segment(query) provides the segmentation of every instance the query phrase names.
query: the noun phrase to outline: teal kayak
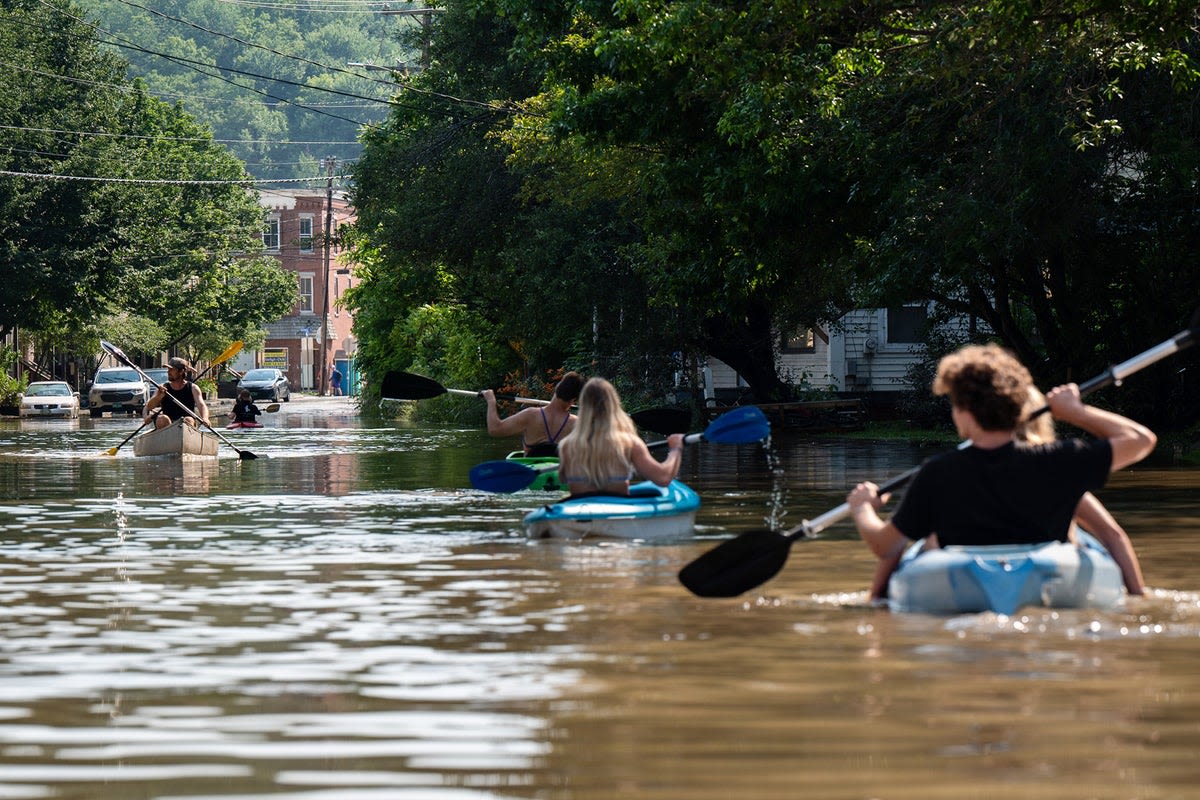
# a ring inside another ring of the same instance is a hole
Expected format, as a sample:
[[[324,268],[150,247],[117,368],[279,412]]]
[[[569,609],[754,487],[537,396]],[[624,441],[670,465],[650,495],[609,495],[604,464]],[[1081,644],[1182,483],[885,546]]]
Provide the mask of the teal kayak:
[[[691,488],[676,480],[664,488],[646,480],[632,485],[629,495],[590,495],[568,498],[539,507],[525,516],[524,524],[531,538],[558,538],[579,539],[595,537],[648,540],[672,539],[690,536],[693,532],[696,513],[700,506],[700,498]]]
[[[1125,592],[1120,568],[1100,542],[1088,533],[1076,530],[1078,543],[1046,542],[1031,545],[953,546],[921,552],[921,541],[908,547],[889,583],[888,604],[892,611],[944,614],[974,613],[988,611],[1010,616],[1023,607],[1112,609],[1122,602]]]

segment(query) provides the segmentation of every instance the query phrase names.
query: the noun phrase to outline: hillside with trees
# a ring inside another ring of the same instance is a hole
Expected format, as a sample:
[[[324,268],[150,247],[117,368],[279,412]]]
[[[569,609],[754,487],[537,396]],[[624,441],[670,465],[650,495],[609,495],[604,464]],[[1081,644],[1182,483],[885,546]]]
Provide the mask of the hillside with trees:
[[[399,41],[400,34],[420,24],[413,17],[390,12],[381,3],[248,3],[223,0],[167,0],[153,3],[134,0],[82,0],[81,5],[96,25],[96,38],[129,62],[129,77],[143,79],[148,91],[167,102],[176,102],[213,130],[213,138],[245,162],[247,171],[258,179],[297,179],[321,175],[320,159],[333,156],[343,163],[356,159],[361,149],[358,139],[360,128],[383,119],[396,85],[388,71],[348,65],[359,64],[390,68],[412,58],[413,51]]]

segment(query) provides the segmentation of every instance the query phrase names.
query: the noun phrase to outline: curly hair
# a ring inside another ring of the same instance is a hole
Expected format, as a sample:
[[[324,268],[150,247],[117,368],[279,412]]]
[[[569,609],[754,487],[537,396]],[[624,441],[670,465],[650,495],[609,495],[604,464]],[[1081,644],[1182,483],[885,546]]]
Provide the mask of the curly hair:
[[[995,344],[967,346],[944,357],[939,364],[933,387],[934,394],[947,396],[954,407],[970,412],[985,431],[1013,430],[1021,420],[1024,406],[1028,400],[1032,378],[1028,370],[1008,351]]]

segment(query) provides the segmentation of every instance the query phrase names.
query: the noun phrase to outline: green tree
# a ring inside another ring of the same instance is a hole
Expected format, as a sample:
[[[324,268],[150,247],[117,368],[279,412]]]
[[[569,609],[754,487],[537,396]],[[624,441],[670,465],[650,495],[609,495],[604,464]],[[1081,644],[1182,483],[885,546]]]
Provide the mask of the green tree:
[[[533,88],[528,68],[507,58],[513,28],[501,22],[482,32],[469,15],[452,9],[439,17],[439,35],[433,44],[431,67],[419,76],[387,123],[365,133],[366,150],[355,170],[353,199],[358,212],[359,260],[371,265],[358,273],[364,284],[351,297],[362,359],[380,358],[377,368],[412,368],[419,358],[400,344],[398,333],[416,310],[432,306],[459,307],[493,343],[503,343],[507,357],[492,364],[484,385],[497,385],[509,371],[538,372],[566,365],[628,376],[640,386],[652,370],[661,382],[670,374],[656,364],[673,345],[653,323],[645,285],[631,267],[627,248],[639,239],[610,198],[580,198],[568,204],[546,191],[527,192],[521,165],[511,164],[512,150],[500,137],[517,118],[506,98],[527,96]],[[447,365],[448,374],[465,366]],[[660,309],[658,319],[671,317]]]
[[[0,150],[0,167],[8,173],[0,177],[0,275],[6,290],[0,294],[0,328],[37,327],[40,320],[66,308],[80,318],[94,316],[105,308],[105,290],[119,278],[119,268],[109,256],[114,245],[110,223],[95,211],[95,198],[104,187],[72,176],[96,174],[95,167],[106,163],[104,133],[113,132],[118,120],[119,96],[105,87],[123,80],[123,63],[98,48],[85,27],[60,17],[50,6],[32,2],[12,2],[0,7],[0,57],[24,72],[0,97],[0,116],[6,147]]]
[[[786,393],[774,365],[778,330],[835,319],[849,308],[936,299],[945,313],[974,314],[1045,376],[1078,378],[1131,351],[1124,330],[1160,336],[1177,329],[1199,291],[1191,264],[1195,178],[1195,4],[1009,0],[967,3],[638,0],[529,3],[524,0],[460,0],[439,15],[430,69],[404,97],[405,105],[371,136],[356,178],[364,235],[378,250],[381,271],[400,273],[388,283],[424,301],[440,296],[467,304],[507,332],[515,294],[530,308],[573,309],[528,328],[530,345],[588,340],[580,312],[592,306],[631,314],[637,345],[653,340],[721,357],[740,371],[763,398]],[[1145,384],[1160,416],[1183,405],[1181,387]],[[571,281],[556,283],[552,267],[567,263]],[[625,288],[647,300],[633,305]]]
[[[80,352],[98,351],[99,322],[107,318],[136,318],[137,341],[159,348],[192,335],[224,339],[261,337],[261,326],[287,312],[295,298],[294,280],[269,259],[243,260],[245,254],[261,252],[262,211],[244,185],[249,179],[240,162],[213,142],[210,131],[181,110],[148,95],[141,84],[124,82],[124,64],[98,47],[90,28],[77,21],[79,12],[70,5],[15,2],[0,10],[0,52],[7,63],[28,64],[33,77],[0,99],[0,117],[12,146],[0,153],[0,163],[11,173],[0,177],[0,267],[7,289],[0,297],[0,328],[19,326],[46,341],[64,341],[64,331],[84,332],[91,345]]]

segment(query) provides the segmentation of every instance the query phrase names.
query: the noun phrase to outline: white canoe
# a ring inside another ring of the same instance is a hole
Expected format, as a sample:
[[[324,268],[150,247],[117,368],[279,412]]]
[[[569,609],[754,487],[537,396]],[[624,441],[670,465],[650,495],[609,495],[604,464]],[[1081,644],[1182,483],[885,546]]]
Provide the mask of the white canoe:
[[[1023,607],[1111,609],[1121,603],[1125,593],[1120,569],[1105,548],[1091,534],[1076,529],[1078,543],[1047,542],[1034,545],[954,546],[920,552],[920,541],[909,547],[889,582],[888,604],[892,611],[944,614],[974,613],[988,611],[1010,616]]]
[[[217,456],[219,440],[214,436],[180,420],[165,428],[152,430],[137,437],[134,441],[134,452],[136,456],[185,455],[208,456]]]
[[[646,540],[673,539],[692,535],[700,498],[691,488],[678,481],[672,481],[668,487],[660,487],[647,480],[630,486],[630,496],[604,495],[570,498],[543,506],[526,515],[524,522],[530,538],[556,538],[579,539],[597,537]]]

